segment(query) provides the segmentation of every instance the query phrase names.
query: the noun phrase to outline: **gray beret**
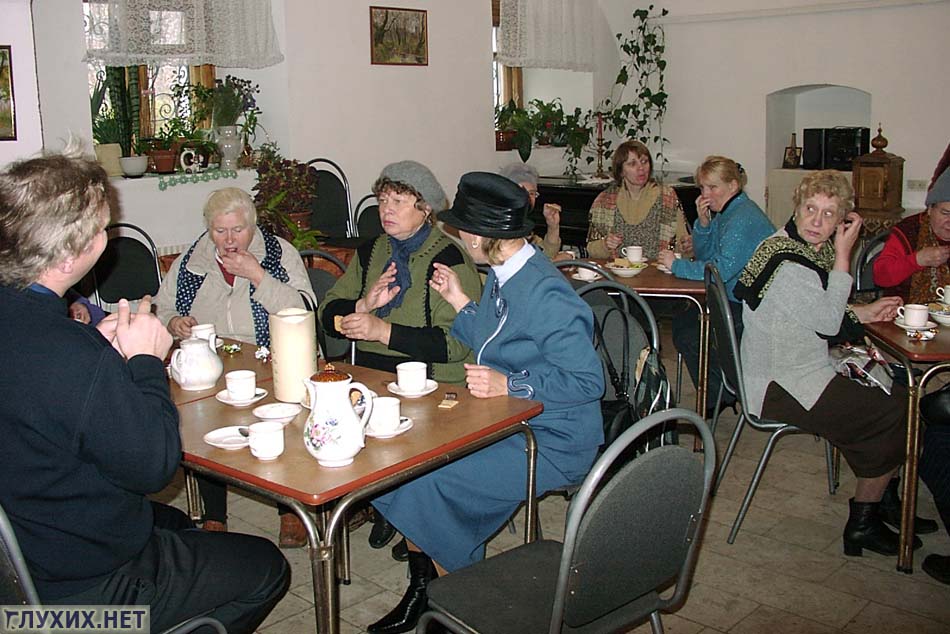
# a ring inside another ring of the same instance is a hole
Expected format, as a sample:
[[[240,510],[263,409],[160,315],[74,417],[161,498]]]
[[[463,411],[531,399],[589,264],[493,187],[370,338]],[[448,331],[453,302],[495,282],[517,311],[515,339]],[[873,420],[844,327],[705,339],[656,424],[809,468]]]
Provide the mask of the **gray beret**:
[[[925,202],[926,206],[942,202],[950,201],[950,167],[940,175],[927,195]]]
[[[388,164],[380,173],[380,178],[387,178],[391,181],[407,185],[415,189],[432,208],[433,212],[437,213],[447,208],[448,204],[447,197],[442,187],[429,169],[420,163],[409,160]]]

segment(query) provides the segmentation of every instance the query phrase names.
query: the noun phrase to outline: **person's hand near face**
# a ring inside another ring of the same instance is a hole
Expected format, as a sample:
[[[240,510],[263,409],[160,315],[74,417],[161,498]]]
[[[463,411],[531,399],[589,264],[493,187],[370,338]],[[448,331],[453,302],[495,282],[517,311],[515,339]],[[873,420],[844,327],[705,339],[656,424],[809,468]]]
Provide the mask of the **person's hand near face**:
[[[389,287],[395,281],[396,273],[396,265],[394,261],[383,273],[370,288],[367,292],[365,296],[357,301],[355,307],[356,312],[361,313],[367,313],[389,303],[399,292],[400,288],[398,285]]]
[[[220,255],[222,265],[227,272],[238,277],[247,279],[252,283],[256,285],[260,284],[266,274],[263,268],[256,258],[246,250],[233,250]]]

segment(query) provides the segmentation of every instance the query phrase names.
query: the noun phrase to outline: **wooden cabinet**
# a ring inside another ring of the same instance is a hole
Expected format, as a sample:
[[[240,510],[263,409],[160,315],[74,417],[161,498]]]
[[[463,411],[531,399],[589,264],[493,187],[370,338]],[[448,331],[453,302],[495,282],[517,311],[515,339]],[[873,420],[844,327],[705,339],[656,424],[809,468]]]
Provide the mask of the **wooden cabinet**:
[[[870,153],[855,158],[853,162],[853,185],[855,193],[855,209],[863,218],[866,235],[876,235],[887,231],[902,218],[904,210],[902,206],[903,168],[904,158],[885,151],[887,140],[882,136],[880,126],[877,137],[870,142],[875,149]]]
[[[560,233],[563,245],[577,247],[586,255],[585,250],[589,226],[589,215],[591,206],[597,195],[607,187],[610,183],[594,184],[585,184],[569,177],[540,177],[538,185],[539,197],[530,216],[535,223],[534,232],[543,236],[546,230],[546,225],[542,211],[544,203],[560,204],[561,208],[561,222]],[[695,201],[699,194],[699,189],[692,181],[692,176],[684,173],[673,173],[666,177],[665,184],[673,187],[683,207],[688,222],[692,224],[696,217]],[[690,180],[683,183],[680,178]]]

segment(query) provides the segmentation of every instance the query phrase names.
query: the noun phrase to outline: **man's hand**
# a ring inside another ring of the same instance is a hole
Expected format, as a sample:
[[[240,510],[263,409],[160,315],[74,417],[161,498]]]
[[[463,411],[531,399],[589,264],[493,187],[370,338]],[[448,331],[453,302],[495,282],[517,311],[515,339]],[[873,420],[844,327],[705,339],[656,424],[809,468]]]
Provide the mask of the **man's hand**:
[[[151,314],[151,297],[145,296],[139,303],[137,311],[132,313],[128,300],[123,299],[119,301],[115,330],[115,344],[123,356],[128,359],[140,354],[145,354],[164,359],[172,345],[173,340],[170,334],[157,318]]]
[[[390,288],[390,285],[395,281],[396,271],[396,265],[394,261],[383,273],[370,288],[365,296],[356,302],[355,308],[356,312],[363,313],[367,313],[387,304],[399,293],[400,287],[397,285]]]
[[[263,278],[266,273],[256,258],[247,251],[233,251],[219,255],[222,265],[227,272],[238,277],[247,279],[256,286],[260,285]]]
[[[197,325],[197,319],[192,316],[176,316],[169,320],[167,328],[170,334],[177,338],[184,339],[191,336],[191,330],[193,326]]]
[[[862,324],[884,321],[892,321],[896,318],[898,307],[902,305],[902,298],[895,296],[881,298],[869,304],[856,305],[852,305],[852,310]]]
[[[463,364],[466,371],[466,380],[467,386],[473,396],[480,398],[488,398],[508,395],[507,376],[487,366],[471,364]]]
[[[950,257],[950,247],[946,246],[933,246],[920,249],[916,254],[916,260],[918,265],[922,267],[934,267],[939,266],[947,262]]]

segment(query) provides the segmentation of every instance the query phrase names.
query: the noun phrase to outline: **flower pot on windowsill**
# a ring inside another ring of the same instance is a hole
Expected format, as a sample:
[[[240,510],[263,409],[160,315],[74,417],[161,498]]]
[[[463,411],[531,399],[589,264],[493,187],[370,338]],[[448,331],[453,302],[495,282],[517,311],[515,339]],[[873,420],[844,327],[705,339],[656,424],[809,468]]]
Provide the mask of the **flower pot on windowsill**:
[[[157,173],[162,174],[174,173],[178,158],[177,152],[171,149],[167,150],[151,149],[148,154],[152,170]]]
[[[117,176],[121,176],[123,172],[120,164],[120,160],[122,156],[122,149],[120,144],[116,143],[108,143],[104,144],[95,144],[95,152],[97,160],[109,177]]]
[[[148,156],[141,156],[124,157],[120,159],[121,168],[123,173],[126,178],[139,178],[145,173],[148,167]]]
[[[496,151],[508,151],[515,148],[514,142],[517,132],[513,130],[495,130]]]

